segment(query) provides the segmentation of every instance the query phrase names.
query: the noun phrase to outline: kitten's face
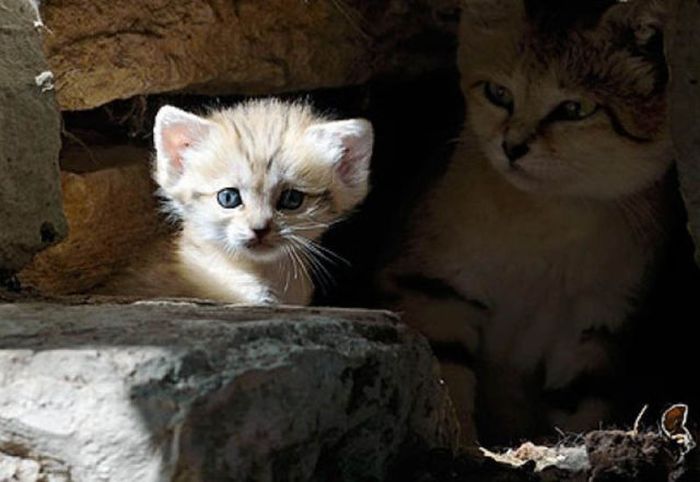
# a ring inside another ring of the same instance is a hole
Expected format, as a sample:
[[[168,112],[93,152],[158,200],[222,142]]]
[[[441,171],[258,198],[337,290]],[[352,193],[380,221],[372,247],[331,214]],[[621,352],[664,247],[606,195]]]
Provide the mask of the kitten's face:
[[[156,142],[158,149],[157,180],[182,219],[186,229],[230,255],[267,260],[316,249],[311,243],[364,198],[368,189],[368,167],[372,149],[372,132],[370,124],[363,120],[329,122],[313,115],[308,107],[272,101],[250,102],[231,110],[220,111],[205,119],[168,107],[163,108],[157,117]]]
[[[641,13],[638,0],[635,11],[626,3],[610,9],[595,27],[554,34],[535,30],[525,19],[524,11],[512,1],[501,2],[512,5],[508,17],[494,18],[474,30],[467,8],[462,29],[460,60],[463,76],[463,89],[467,97],[470,124],[490,162],[514,185],[526,191],[608,199],[630,194],[648,186],[663,175],[672,160],[671,145],[666,118],[665,85],[667,74],[661,57],[659,27]]]

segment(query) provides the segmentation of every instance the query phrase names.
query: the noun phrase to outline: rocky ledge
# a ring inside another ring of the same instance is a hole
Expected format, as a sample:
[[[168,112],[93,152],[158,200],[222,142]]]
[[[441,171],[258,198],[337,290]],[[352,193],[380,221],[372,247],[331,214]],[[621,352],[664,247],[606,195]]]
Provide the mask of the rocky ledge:
[[[351,481],[385,480],[411,447],[456,447],[457,424],[426,341],[384,312],[287,308],[247,308],[179,302],[151,302],[66,305],[36,302],[0,304],[0,480],[41,481],[119,481],[318,480]]]

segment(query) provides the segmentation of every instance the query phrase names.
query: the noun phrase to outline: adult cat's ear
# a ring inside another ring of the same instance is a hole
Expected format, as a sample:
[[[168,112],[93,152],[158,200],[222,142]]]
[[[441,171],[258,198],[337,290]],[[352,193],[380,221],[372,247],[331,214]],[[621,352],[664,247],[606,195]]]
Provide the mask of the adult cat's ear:
[[[210,121],[172,106],[167,105],[160,108],[155,118],[154,133],[154,141],[156,152],[155,180],[161,187],[166,190],[175,185],[180,178],[186,166],[186,157],[187,151],[205,139],[209,133],[213,125]]]
[[[525,10],[524,0],[464,0],[462,3],[462,20],[463,24],[467,24],[471,29],[496,30],[502,29],[515,21],[520,22],[524,18]]]
[[[668,14],[667,2],[663,0],[629,0],[620,1],[607,12],[603,20],[608,24],[619,41],[625,43],[642,55],[650,57],[663,57],[663,36]]]
[[[332,164],[340,180],[348,187],[366,187],[368,181],[370,160],[372,153],[374,137],[371,123],[363,119],[345,120],[327,122],[310,126],[305,133],[305,140],[317,148],[326,161]]]

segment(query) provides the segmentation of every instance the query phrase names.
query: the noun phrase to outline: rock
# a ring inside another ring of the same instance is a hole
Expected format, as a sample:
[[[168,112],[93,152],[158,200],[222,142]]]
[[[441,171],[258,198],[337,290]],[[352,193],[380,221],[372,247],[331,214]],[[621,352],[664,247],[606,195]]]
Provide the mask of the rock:
[[[35,6],[27,0],[4,0],[0,6],[0,278],[17,271],[29,261],[34,254],[64,237],[66,233],[66,224],[62,213],[58,175],[58,154],[60,147],[60,118],[52,87],[52,76],[42,52],[41,39],[33,23],[37,20]]]
[[[359,0],[305,1],[272,0],[266,1],[185,0],[174,2],[163,0],[68,0],[59,2],[46,2],[41,6],[44,22],[53,34],[46,36],[45,45],[51,67],[55,74],[59,102],[63,110],[89,109],[113,100],[137,95],[179,91],[207,94],[254,94],[315,89],[361,83],[376,75],[415,75],[453,64],[458,0],[400,0],[369,2]]]
[[[91,155],[97,165],[106,168],[91,172],[79,173],[63,172],[61,176],[64,208],[70,229],[70,233],[67,239],[39,254],[18,276],[22,285],[35,288],[44,294],[59,295],[86,292],[103,282],[147,248],[151,242],[167,232],[167,228],[158,215],[157,201],[154,195],[155,187],[150,178],[149,150],[126,146],[113,146],[105,147],[91,146]],[[64,164],[86,164],[75,157],[77,153],[64,155]]]
[[[31,458],[13,456],[0,452],[0,480],[4,481],[23,482],[70,482],[69,475],[69,469],[60,465],[50,460],[36,460]]]
[[[673,0],[676,7],[675,20],[667,42],[671,72],[670,104],[672,133],[677,156],[676,160],[679,174],[681,187],[689,218],[689,227],[697,248],[700,241],[700,131],[697,127],[697,117],[700,110],[700,52],[697,48],[700,42],[700,3],[689,0]],[[696,251],[696,262],[700,263],[700,253]]]
[[[0,304],[0,453],[21,458],[24,465],[68,467],[67,481],[114,482],[251,480],[256,481],[383,481],[402,452],[415,445],[456,449],[458,425],[426,340],[383,312],[289,308],[244,308],[176,302],[142,302],[138,303],[66,306],[40,303]]]

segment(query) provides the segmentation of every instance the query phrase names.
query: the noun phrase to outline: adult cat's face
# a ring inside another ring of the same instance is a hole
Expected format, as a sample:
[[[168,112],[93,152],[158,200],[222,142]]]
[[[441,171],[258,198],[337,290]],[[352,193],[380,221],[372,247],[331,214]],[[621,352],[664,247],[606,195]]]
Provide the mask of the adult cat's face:
[[[372,126],[365,120],[330,121],[314,115],[309,106],[266,100],[245,103],[232,109],[218,111],[204,118],[168,106],[161,109],[156,119],[155,135],[157,154],[155,176],[163,194],[190,234],[231,255],[270,260],[283,256],[295,257],[302,264],[324,254],[321,247],[313,243],[328,227],[356,206],[367,195],[369,164],[373,141]]]
[[[514,185],[526,191],[609,199],[639,191],[659,179],[668,168],[672,157],[666,114],[665,89],[668,76],[663,58],[661,35],[662,15],[656,3],[643,0],[613,6],[589,26],[572,25],[562,30],[553,30],[557,22],[546,25],[527,15],[520,2],[512,1],[496,2],[500,13],[478,18],[483,12],[466,7],[462,27],[460,53],[463,88],[467,98],[470,124],[490,162]]]

